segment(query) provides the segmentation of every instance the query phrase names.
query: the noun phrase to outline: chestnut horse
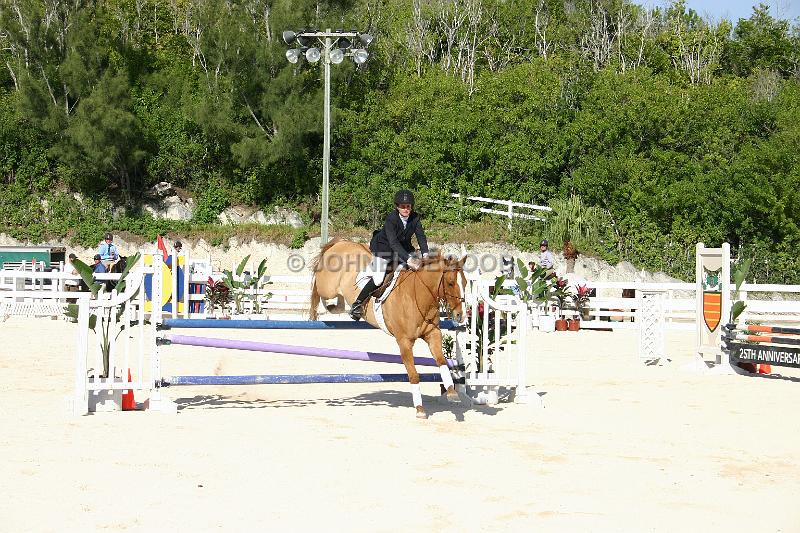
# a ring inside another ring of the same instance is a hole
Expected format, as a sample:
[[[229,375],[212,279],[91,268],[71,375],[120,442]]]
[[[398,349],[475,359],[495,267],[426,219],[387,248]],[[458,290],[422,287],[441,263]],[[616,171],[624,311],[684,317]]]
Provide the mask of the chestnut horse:
[[[382,304],[382,310],[386,327],[399,346],[402,361],[409,377],[417,418],[427,418],[421,399],[419,388],[420,379],[414,363],[412,348],[416,339],[423,339],[427,344],[439,368],[449,401],[458,401],[458,395],[453,384],[451,375],[442,351],[442,335],[439,326],[440,303],[444,302],[450,309],[454,320],[460,323],[463,317],[463,299],[466,282],[463,270],[464,260],[434,257],[423,260],[422,268],[416,271],[404,270],[400,275],[393,290]],[[367,245],[343,240],[334,239],[324,246],[311,265],[313,271],[310,319],[317,320],[319,299],[337,299],[338,305],[327,307],[331,311],[344,311],[344,301],[350,306],[360,292],[355,282],[357,275],[373,258]],[[378,328],[372,305],[365,305],[364,320]]]

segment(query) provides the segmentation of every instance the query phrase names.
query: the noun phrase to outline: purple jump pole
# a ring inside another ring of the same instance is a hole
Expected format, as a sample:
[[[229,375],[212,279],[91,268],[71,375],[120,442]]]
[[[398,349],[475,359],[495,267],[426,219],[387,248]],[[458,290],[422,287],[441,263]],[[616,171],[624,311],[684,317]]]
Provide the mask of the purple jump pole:
[[[163,387],[188,385],[192,386],[203,385],[250,385],[273,384],[307,384],[330,383],[373,383],[408,382],[408,374],[313,374],[311,375],[254,375],[232,376],[172,376],[161,381],[158,386]],[[441,382],[441,375],[437,374],[419,374],[420,382]]]
[[[357,351],[316,347],[309,347],[261,342],[178,335],[164,336],[164,340],[171,344],[204,347],[233,349],[250,351],[267,352],[319,357],[392,363],[403,363],[399,355],[375,352]],[[423,366],[438,366],[432,357],[414,357],[415,364]],[[448,366],[452,368],[456,365],[454,361],[447,360]]]

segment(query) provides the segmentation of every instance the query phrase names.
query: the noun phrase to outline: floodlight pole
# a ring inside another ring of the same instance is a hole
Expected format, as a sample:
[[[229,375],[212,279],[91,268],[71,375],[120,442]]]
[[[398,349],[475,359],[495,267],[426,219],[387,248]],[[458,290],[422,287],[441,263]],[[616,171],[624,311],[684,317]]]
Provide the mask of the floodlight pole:
[[[322,200],[321,227],[321,247],[328,243],[329,209],[330,141],[331,118],[330,101],[330,76],[331,54],[332,48],[341,38],[354,39],[359,38],[363,44],[363,49],[358,50],[359,54],[349,53],[357,64],[362,64],[366,59],[366,48],[372,40],[371,35],[354,32],[347,32],[339,31],[333,32],[330,28],[323,32],[301,30],[298,34],[291,31],[284,32],[284,39],[287,44],[292,44],[300,37],[317,39],[319,43],[324,45],[319,58],[323,61],[324,93],[324,122]],[[292,63],[297,63],[303,50],[311,50],[308,48],[297,48],[287,51],[287,59]],[[314,63],[317,59],[306,56],[309,61]],[[351,44],[348,40],[346,48],[350,48]],[[339,54],[338,64],[343,56]],[[300,43],[302,47],[306,43]]]
[[[331,124],[330,105],[330,52],[332,44],[330,36],[326,36],[323,55],[324,69],[324,128],[323,161],[322,198],[321,231],[321,246],[324,246],[328,241],[329,209],[329,182],[330,160],[330,128]],[[327,29],[325,33],[330,33],[331,29]]]

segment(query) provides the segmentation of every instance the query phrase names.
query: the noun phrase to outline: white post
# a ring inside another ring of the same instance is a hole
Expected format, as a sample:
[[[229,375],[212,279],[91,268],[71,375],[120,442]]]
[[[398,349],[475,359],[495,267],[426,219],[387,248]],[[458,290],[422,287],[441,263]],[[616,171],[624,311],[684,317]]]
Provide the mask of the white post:
[[[189,266],[190,264],[190,257],[188,251],[183,251],[178,255],[177,262],[180,267],[180,258],[183,258],[183,278],[182,283],[183,305],[183,311],[182,318],[190,318],[190,279],[191,275]]]
[[[666,291],[662,290],[637,290],[637,305],[636,320],[638,324],[639,358],[646,363],[657,361],[661,364],[666,357],[665,350],[665,315],[664,298]]]
[[[323,163],[322,202],[321,225],[321,246],[324,246],[328,240],[329,208],[329,178],[330,156],[330,124],[331,120],[330,111],[330,53],[332,42],[330,37],[325,37],[325,49],[323,54],[324,72],[324,130]],[[330,28],[325,31],[330,34]]]
[[[515,403],[520,403],[524,404],[529,403],[530,398],[527,389],[526,381],[527,369],[527,334],[529,327],[529,322],[528,309],[525,303],[520,301],[520,308],[517,317],[517,332],[518,336],[517,357],[517,366],[518,378],[515,394]]]
[[[172,264],[170,280],[171,291],[171,317],[175,318],[179,318],[178,309],[181,300],[178,297],[178,272],[177,257],[173,249],[172,258]]]
[[[721,333],[722,327],[730,319],[730,298],[731,294],[730,279],[730,245],[724,242],[720,248],[706,248],[703,243],[698,243],[696,249],[696,321],[698,344],[696,360],[686,368],[708,371],[704,355],[709,354],[714,357],[714,362],[724,372],[732,371],[727,359],[727,355],[723,353]]]
[[[74,415],[83,415],[88,414],[88,385],[87,368],[88,346],[88,329],[90,310],[89,297],[83,296],[78,299],[78,314],[76,348],[75,356],[76,356],[74,391],[72,409]]]
[[[160,389],[156,384],[161,378],[160,349],[156,341],[158,333],[158,325],[163,321],[161,304],[162,294],[162,285],[163,281],[161,264],[162,258],[160,254],[154,254],[153,259],[152,292],[152,299],[150,322],[151,322],[153,351],[151,365],[151,388],[149,401],[151,409],[160,409],[161,399],[161,394]]]
[[[512,228],[513,216],[513,205],[511,201],[508,201],[508,216],[509,220],[508,223],[508,227],[507,225],[509,232]]]

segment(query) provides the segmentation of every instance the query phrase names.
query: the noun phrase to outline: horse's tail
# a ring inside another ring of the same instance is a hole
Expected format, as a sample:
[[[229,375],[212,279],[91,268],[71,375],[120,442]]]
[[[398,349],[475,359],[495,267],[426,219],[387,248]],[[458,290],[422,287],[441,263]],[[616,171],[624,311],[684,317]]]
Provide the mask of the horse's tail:
[[[339,241],[339,238],[334,238],[325,245],[315,257],[314,257],[309,265],[312,271],[311,294],[309,316],[310,320],[318,320],[318,307],[321,300],[317,286],[317,281],[316,276],[323,264],[323,256],[331,247]]]
[[[310,308],[309,316],[310,320],[314,321],[318,319],[318,308],[320,301],[320,297],[316,285],[316,280],[312,279],[311,295]]]

